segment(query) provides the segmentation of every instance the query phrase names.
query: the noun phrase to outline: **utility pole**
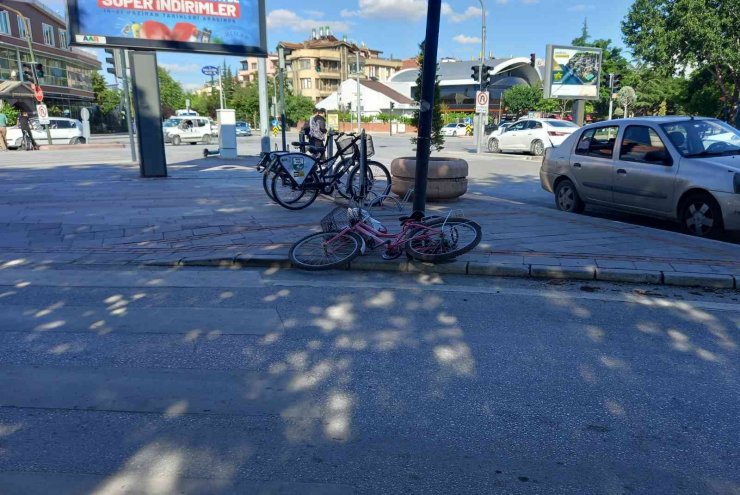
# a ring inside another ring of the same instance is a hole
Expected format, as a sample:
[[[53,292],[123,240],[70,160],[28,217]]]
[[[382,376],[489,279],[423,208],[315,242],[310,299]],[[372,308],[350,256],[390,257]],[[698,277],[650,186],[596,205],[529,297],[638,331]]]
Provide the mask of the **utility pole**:
[[[361,128],[361,94],[360,71],[360,55],[359,50],[356,53],[356,71],[357,93],[357,132],[360,132]]]
[[[609,99],[609,109],[608,120],[612,120],[613,116],[613,88],[614,74],[610,72],[609,77],[609,92],[610,90]]]
[[[220,102],[220,109],[222,109],[223,110],[225,106],[224,101],[224,94],[222,80],[222,68],[219,68],[218,75],[219,76],[218,80],[219,84]]]
[[[279,56],[278,65],[280,81],[280,98],[281,120],[282,127],[281,131],[282,143],[282,150],[287,152],[286,130],[287,124],[286,120],[285,99],[285,51],[284,47],[280,45],[278,48],[278,54]]]
[[[258,85],[259,97],[260,119],[261,152],[270,152],[269,124],[268,119],[269,119],[267,77],[267,67],[265,58],[258,58]]]
[[[136,147],[134,141],[131,114],[131,106],[129,100],[129,88],[127,70],[127,60],[128,54],[127,50],[119,50],[121,65],[123,92],[123,99],[126,110],[125,112],[130,144],[132,162],[136,162],[137,158]]]

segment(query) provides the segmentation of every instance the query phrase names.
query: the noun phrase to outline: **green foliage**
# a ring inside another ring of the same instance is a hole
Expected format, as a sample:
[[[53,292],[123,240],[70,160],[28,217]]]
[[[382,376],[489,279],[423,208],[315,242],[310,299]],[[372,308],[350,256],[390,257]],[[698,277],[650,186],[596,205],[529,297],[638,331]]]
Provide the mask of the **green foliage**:
[[[93,72],[92,79],[92,84],[95,97],[95,101],[104,115],[109,115],[120,107],[121,99],[122,97],[119,91],[108,88],[104,78],[99,72]]]
[[[305,96],[289,94],[287,87],[286,90],[285,102],[286,110],[286,119],[289,125],[294,126],[300,121],[304,121],[310,118],[313,112],[314,104],[313,100]]]
[[[474,113],[464,112],[450,112],[444,114],[444,124],[451,123],[455,123],[464,119],[471,118],[471,120],[474,116]]]
[[[0,112],[6,116],[8,123],[7,121],[8,126],[12,126],[17,124],[17,120],[20,113],[18,109],[7,104],[5,104],[0,111]]]
[[[185,108],[185,94],[180,83],[173,79],[169,72],[161,67],[157,67],[159,83],[161,108],[164,117],[168,117],[173,115],[177,109],[181,109]]]
[[[442,127],[444,127],[444,122],[441,101],[439,82],[437,75],[438,70],[438,66],[435,72],[434,99],[434,105],[432,109],[432,128],[430,144],[430,148],[435,151],[441,151],[444,147],[445,139],[441,132]],[[413,98],[419,107],[415,110],[411,119],[411,124],[418,128],[419,126],[422,85],[422,75],[424,56],[424,41],[419,46],[420,50],[417,57],[417,61],[419,68],[413,94]],[[417,138],[415,137],[411,139],[412,144],[417,144]]]
[[[216,112],[220,107],[220,100],[218,92],[215,88],[214,91],[203,94],[195,93],[188,94],[185,96],[191,100],[191,108],[201,115],[216,118],[217,112]]]
[[[689,69],[709,72],[719,94],[725,101],[725,112],[738,116],[738,105],[740,98],[740,19],[737,14],[739,6],[737,0],[636,0],[622,24],[622,31],[626,42],[636,56],[656,71],[668,77],[678,73],[684,73]],[[707,105],[702,113],[706,113],[714,107],[707,99],[713,93],[709,90],[703,92],[702,98]],[[688,101],[697,95],[689,94]]]
[[[532,87],[528,85],[516,85],[507,90],[503,94],[503,102],[510,113],[520,116],[535,109],[542,98],[542,92],[541,88]]]

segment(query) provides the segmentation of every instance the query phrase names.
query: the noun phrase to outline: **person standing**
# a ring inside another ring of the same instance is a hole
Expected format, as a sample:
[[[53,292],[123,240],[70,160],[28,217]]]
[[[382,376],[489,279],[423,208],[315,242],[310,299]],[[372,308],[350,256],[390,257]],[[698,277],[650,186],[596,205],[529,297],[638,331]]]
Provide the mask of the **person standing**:
[[[18,123],[23,135],[28,142],[32,144],[32,149],[38,150],[39,148],[33,137],[30,124],[30,120],[27,112],[23,111],[18,119]]]
[[[325,114],[326,113],[325,109],[320,109],[316,108],[313,115],[310,120],[309,127],[310,125],[310,145],[323,147],[327,132]]]
[[[6,140],[7,132],[7,123],[8,123],[6,115],[4,113],[0,113],[0,151],[7,151],[8,149]]]

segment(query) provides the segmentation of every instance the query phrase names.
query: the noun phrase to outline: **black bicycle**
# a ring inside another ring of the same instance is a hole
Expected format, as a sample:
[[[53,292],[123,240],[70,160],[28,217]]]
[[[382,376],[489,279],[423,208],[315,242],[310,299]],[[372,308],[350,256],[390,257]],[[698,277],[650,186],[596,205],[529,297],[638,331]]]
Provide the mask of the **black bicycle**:
[[[331,157],[323,160],[314,158],[311,154],[293,152],[276,154],[273,158],[270,166],[264,173],[271,175],[269,197],[286,209],[299,210],[307,207],[314,202],[320,193],[331,195],[335,192],[348,199],[359,195],[360,181],[360,141],[363,135],[339,133],[335,135],[337,150]],[[366,159],[365,192],[380,195],[388,194],[391,186],[391,177],[387,168],[379,162]],[[374,149],[371,136],[366,136],[367,157],[374,155]],[[324,151],[318,147],[307,151],[318,154]]]

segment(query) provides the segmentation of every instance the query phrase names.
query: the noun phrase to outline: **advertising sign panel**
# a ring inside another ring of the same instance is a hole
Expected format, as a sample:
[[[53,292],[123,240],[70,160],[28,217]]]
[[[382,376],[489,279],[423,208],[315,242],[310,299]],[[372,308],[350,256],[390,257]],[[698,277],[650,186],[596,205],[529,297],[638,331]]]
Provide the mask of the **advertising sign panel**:
[[[178,51],[203,53],[266,56],[265,8],[263,0],[68,0],[68,15],[72,42],[78,45]]]
[[[591,100],[598,100],[602,68],[602,51],[598,48],[547,45],[547,53],[543,88],[545,98]]]

